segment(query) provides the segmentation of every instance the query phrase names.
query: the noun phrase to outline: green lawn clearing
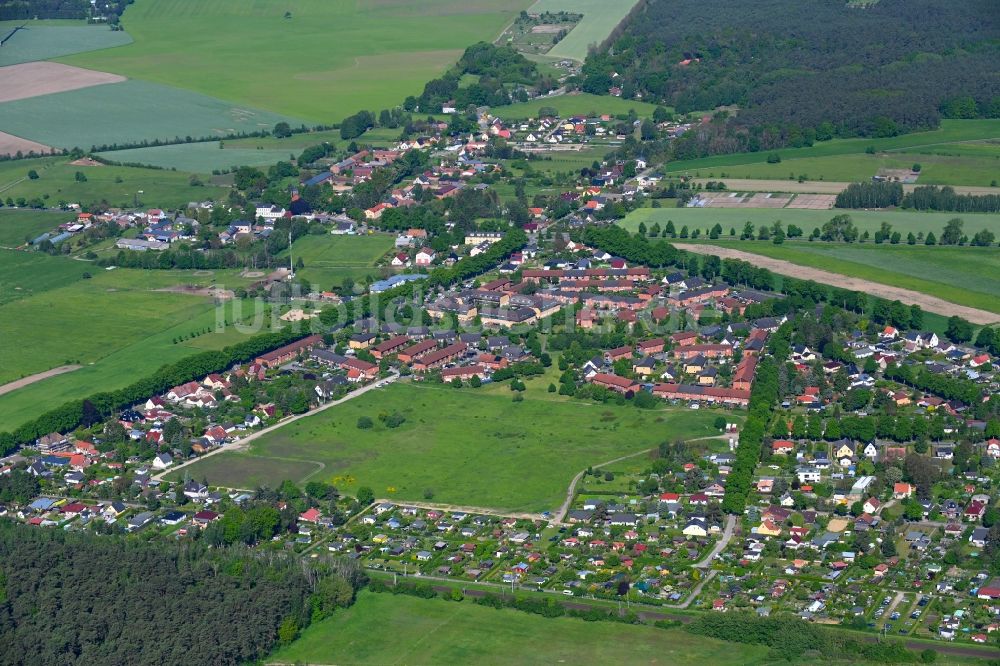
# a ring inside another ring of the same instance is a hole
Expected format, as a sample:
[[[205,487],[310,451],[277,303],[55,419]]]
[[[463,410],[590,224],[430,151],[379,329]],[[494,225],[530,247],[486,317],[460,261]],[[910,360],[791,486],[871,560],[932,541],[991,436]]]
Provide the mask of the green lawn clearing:
[[[418,3],[395,0],[372,2],[332,2],[325,0],[304,0],[291,4],[229,0],[209,0],[193,3],[183,0],[139,0],[122,15],[122,24],[136,41],[122,48],[77,55],[63,60],[68,63],[195,91],[243,106],[264,109],[317,122],[336,122],[361,109],[379,110],[397,105],[409,94],[419,94],[427,80],[443,73],[473,42],[494,40],[518,12],[528,7],[530,0],[424,0]]]
[[[600,45],[626,16],[638,0],[619,0],[611,3],[606,0],[537,0],[528,11],[534,13],[566,11],[583,14],[581,22],[572,29],[568,35],[557,44],[546,54],[551,57],[567,58],[583,62],[590,48]]]
[[[294,260],[302,259],[305,267],[298,270],[296,274],[314,284],[317,290],[323,291],[340,286],[346,277],[359,281],[367,276],[380,277],[374,263],[394,247],[394,236],[386,234],[347,236],[325,234],[304,236],[296,241],[292,249]]]
[[[262,150],[246,148],[222,148],[219,141],[138,148],[98,153],[99,157],[115,162],[144,164],[169,169],[205,174],[217,170],[234,169],[240,166],[269,166],[281,160],[288,160],[290,156],[289,150],[273,149]]]
[[[5,36],[17,26],[26,26],[18,31],[0,48],[0,66],[50,59],[73,54],[119,46],[131,43],[132,39],[125,31],[112,31],[108,25],[88,25],[82,21],[0,21],[0,37]]]
[[[364,665],[409,664],[684,664],[703,663],[721,666],[764,663],[768,648],[734,644],[689,634],[680,629],[664,629],[604,622],[589,622],[573,618],[548,618],[512,610],[499,610],[477,605],[468,599],[460,603],[362,591],[355,605],[306,629],[298,640],[274,653],[266,662]]]
[[[524,402],[512,403],[510,391],[480,391],[440,385],[396,384],[290,424],[254,441],[249,454],[227,454],[226,464],[212,464],[203,470],[198,463],[189,469],[196,478],[206,475],[212,484],[246,488],[251,477],[274,487],[282,481],[285,468],[276,464],[273,474],[261,473],[258,458],[323,463],[326,469],[309,479],[328,481],[350,494],[360,486],[371,486],[378,496],[417,500],[432,496],[432,501],[530,511],[553,510],[559,505],[573,476],[584,468],[680,438],[718,435],[712,423],[718,412],[670,408],[640,410],[631,405],[621,406],[550,400],[543,389],[528,389]],[[377,417],[399,413],[407,420],[398,428],[387,428]],[[374,429],[358,429],[357,422],[363,415],[376,421]]]
[[[633,109],[640,117],[650,117],[655,109],[655,105],[640,101],[623,99],[618,97],[581,93],[539,98],[527,102],[492,108],[490,113],[505,120],[532,118],[538,117],[539,109],[543,107],[553,108],[563,117],[582,115],[591,117],[603,114],[618,115],[628,114]]]
[[[60,224],[74,220],[76,215],[72,212],[0,208],[0,246],[7,247],[17,247],[23,245],[26,240],[34,239],[43,233],[52,230]],[[6,195],[0,193],[0,198],[6,199]]]
[[[63,257],[52,257],[42,253],[4,249],[0,249],[0,305],[70,284],[81,279],[84,273],[92,269],[86,264]]]
[[[6,132],[52,146],[64,148],[100,146],[190,137],[201,138],[272,129],[277,122],[284,121],[297,125],[301,122],[290,117],[224,101],[208,95],[145,81],[129,80],[123,82],[28,98],[0,104],[0,125]],[[96,53],[115,53],[122,49],[109,51]]]

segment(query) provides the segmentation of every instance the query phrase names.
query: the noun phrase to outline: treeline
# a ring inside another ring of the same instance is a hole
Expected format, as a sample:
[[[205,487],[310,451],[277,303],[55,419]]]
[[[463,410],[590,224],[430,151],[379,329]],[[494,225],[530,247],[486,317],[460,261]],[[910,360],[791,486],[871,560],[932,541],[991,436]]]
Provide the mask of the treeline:
[[[764,439],[771,414],[779,400],[778,368],[774,359],[768,355],[762,359],[757,369],[751,392],[748,417],[741,432],[735,454],[736,458],[726,481],[726,487],[722,505],[724,511],[731,514],[742,515],[753,483],[753,475],[761,456]],[[788,334],[787,327],[784,332],[779,330],[775,335]]]
[[[790,661],[798,661],[808,654],[822,655],[847,654],[861,661],[874,661],[886,663],[906,663],[918,661],[918,655],[905,649],[902,642],[891,641],[871,642],[856,639],[845,633],[825,628],[789,615],[776,615],[762,618],[745,610],[727,613],[708,613],[700,615],[684,629],[690,633],[732,642],[770,647],[778,658]],[[919,656],[925,662],[934,661],[936,653],[930,650]]]
[[[946,8],[934,0],[885,0],[860,10],[843,3],[800,4],[786,0],[762,0],[748,12],[742,0],[722,0],[713,4],[711,13],[692,0],[650,0],[631,18],[618,39],[587,58],[579,83],[584,91],[605,95],[612,85],[621,88],[623,98],[637,98],[674,107],[680,114],[738,105],[737,115],[725,115],[676,141],[676,159],[804,145],[837,137],[883,137],[936,127],[942,117],[1000,117],[1000,82],[995,65],[998,56],[996,14],[989,0],[975,0]]]
[[[835,205],[839,208],[882,208],[899,206],[908,209],[955,212],[988,213],[1000,212],[1000,194],[987,194],[983,195],[959,194],[950,186],[929,185],[917,187],[911,192],[904,195],[902,185],[897,183],[879,182],[851,183],[844,191],[837,195]]]
[[[277,645],[291,642],[302,628],[353,601],[354,591],[365,582],[356,566],[330,560],[309,561],[275,552],[265,555],[244,549],[210,549],[200,544],[130,541],[83,532],[29,528],[6,520],[0,527],[0,662],[11,664],[114,666],[149,664],[172,665],[252,663],[267,656]]]
[[[81,426],[88,427],[112,415],[117,411],[159,394],[176,385],[202,378],[208,374],[222,371],[235,364],[245,362],[302,337],[306,334],[289,329],[280,332],[264,333],[218,351],[206,351],[163,366],[153,374],[116,391],[95,393],[88,397],[70,401],[23,425],[13,432],[0,432],[0,455],[8,453],[18,445],[30,444],[43,435],[53,432],[70,432]]]
[[[852,183],[843,191],[836,196],[835,206],[839,208],[882,208],[898,206],[903,202],[903,189],[901,184],[886,182],[864,182],[860,183]]]

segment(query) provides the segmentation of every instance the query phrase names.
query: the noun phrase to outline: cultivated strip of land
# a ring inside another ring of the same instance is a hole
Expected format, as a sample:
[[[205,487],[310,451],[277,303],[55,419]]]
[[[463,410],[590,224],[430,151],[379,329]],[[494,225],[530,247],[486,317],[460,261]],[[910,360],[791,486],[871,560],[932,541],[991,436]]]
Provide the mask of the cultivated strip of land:
[[[0,67],[0,80],[3,84],[0,88],[0,103],[12,101],[106,84],[119,83],[127,80],[123,76],[50,62],[32,62],[4,67]]]
[[[930,295],[848,276],[744,251],[704,244],[684,244],[683,248],[694,253],[715,255],[724,258],[740,259],[780,274],[803,280],[812,280],[819,283],[867,293],[889,300],[898,300],[909,305],[916,304],[926,310],[946,316],[960,316],[975,324],[991,324],[1000,320],[997,314],[975,308],[958,305]]]
[[[850,182],[842,181],[809,181],[799,182],[795,180],[767,179],[715,178],[695,178],[694,182],[703,184],[710,181],[724,182],[728,190],[736,192],[758,191],[765,192],[810,193],[823,194],[838,194],[847,188]],[[953,185],[952,187],[957,193],[976,195],[994,194],[998,192],[997,188],[975,186]],[[923,183],[903,184],[903,192],[911,192]]]

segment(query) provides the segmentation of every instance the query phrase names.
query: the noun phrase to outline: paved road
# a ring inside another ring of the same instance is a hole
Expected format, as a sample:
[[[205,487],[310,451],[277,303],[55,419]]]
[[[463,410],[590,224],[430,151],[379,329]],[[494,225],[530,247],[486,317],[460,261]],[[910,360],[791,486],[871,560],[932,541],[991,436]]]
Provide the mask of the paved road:
[[[710,552],[700,561],[692,566],[702,569],[708,568],[713,560],[724,550],[732,538],[736,522],[736,515],[727,516],[722,538],[718,541]]]
[[[286,418],[273,425],[253,433],[228,446],[223,446],[199,457],[185,462],[180,465],[170,468],[152,477],[161,481],[165,476],[190,465],[220,453],[246,450],[250,442],[264,435],[295,421],[318,413],[356,398],[372,390],[385,387],[399,379],[400,375],[396,373],[377,381],[352,392],[341,398],[324,404],[313,410]]]

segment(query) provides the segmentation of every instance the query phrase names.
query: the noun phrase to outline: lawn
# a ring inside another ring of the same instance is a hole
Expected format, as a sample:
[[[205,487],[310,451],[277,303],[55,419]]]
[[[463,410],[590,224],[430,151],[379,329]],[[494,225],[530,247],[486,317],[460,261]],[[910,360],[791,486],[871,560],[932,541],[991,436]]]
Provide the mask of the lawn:
[[[546,54],[551,57],[567,58],[583,62],[590,48],[601,44],[627,15],[638,0],[619,0],[615,2],[604,0],[537,0],[529,11],[533,13],[567,11],[583,14],[583,19],[570,33]]]
[[[322,463],[326,469],[310,479],[329,481],[351,494],[360,486],[372,486],[377,496],[416,500],[432,495],[433,501],[529,511],[554,510],[562,500],[571,478],[583,468],[680,438],[718,435],[712,424],[717,412],[669,408],[647,411],[630,406],[597,405],[579,401],[549,399],[544,389],[529,389],[523,403],[512,403],[510,391],[459,389],[440,385],[398,384],[366,394],[342,405],[289,424],[253,442],[250,454],[228,454],[227,464],[194,465],[190,472],[199,479],[204,473],[212,484],[246,488],[249,478],[275,486],[284,479],[285,467],[278,464],[272,474],[262,473],[258,458]],[[378,415],[400,413],[407,421],[393,430],[380,423]],[[373,429],[359,429],[356,422],[364,415],[378,423]],[[244,471],[244,460],[253,472]]]
[[[661,629],[604,622],[589,622],[573,618],[548,618],[512,610],[500,610],[479,606],[468,600],[459,603],[363,591],[352,608],[337,611],[333,616],[306,629],[298,640],[273,654],[267,662],[372,665],[399,664],[685,664],[702,663],[718,665],[766,663],[767,647],[734,644],[689,634],[680,629]]]
[[[90,269],[88,265],[63,257],[53,257],[41,253],[0,249],[0,305],[70,284],[81,279],[84,273]]]
[[[552,151],[539,154],[543,159],[530,161],[530,166],[533,170],[550,173],[565,172],[576,172],[585,167],[590,168],[594,161],[601,162],[607,154],[613,150],[614,146],[605,144],[589,146],[579,151]],[[509,160],[506,165],[510,166]]]
[[[138,148],[98,153],[98,156],[108,160],[124,163],[136,163],[189,172],[207,174],[215,170],[223,170],[241,166],[269,166],[281,160],[288,160],[291,152],[298,153],[302,151],[293,149],[220,148],[220,142],[207,142]]]
[[[75,219],[75,214],[71,212],[0,208],[0,247],[19,247],[28,239],[32,239],[47,231],[51,230],[60,224]],[[4,193],[0,197],[5,199],[8,195]],[[0,175],[0,183],[4,179]],[[25,174],[27,169],[21,169]]]
[[[873,233],[878,230],[883,221],[888,222],[905,237],[907,233],[933,232],[936,236],[940,235],[947,221],[956,217],[962,218],[965,223],[964,229],[970,236],[981,229],[990,229],[1000,238],[1000,214],[937,213],[899,210],[874,211],[852,210],[763,209],[755,208],[742,209],[724,208],[642,208],[630,213],[620,224],[631,231],[636,231],[640,222],[644,222],[647,227],[658,221],[662,228],[669,219],[673,221],[678,233],[684,224],[691,229],[701,229],[704,237],[709,229],[717,223],[721,224],[726,235],[732,227],[739,234],[747,220],[757,226],[764,224],[769,225],[778,220],[786,224],[793,223],[804,229],[807,236],[815,228],[820,227],[836,215],[844,213],[849,214],[858,230]]]
[[[628,114],[633,109],[640,117],[650,117],[655,109],[655,105],[640,101],[623,99],[618,97],[581,93],[539,98],[527,102],[492,108],[491,113],[505,120],[531,118],[537,117],[539,110],[543,107],[552,107],[563,117],[582,115],[591,117],[603,114],[618,115]]]
[[[139,142],[145,140],[220,136],[240,132],[271,130],[278,121],[286,121],[298,126],[301,122],[291,117],[236,104],[203,94],[147,81],[129,80],[122,82],[18,100],[0,104],[0,126],[8,133],[52,146],[65,148],[97,146]],[[123,47],[99,53],[115,53],[131,47]]]
[[[297,275],[315,284],[316,289],[322,291],[329,290],[333,287],[339,287],[345,278],[360,280],[369,275],[378,276],[374,266],[376,261],[394,247],[394,236],[387,234],[377,234],[365,236],[340,236],[325,234],[323,235],[308,235],[297,240],[292,249],[294,259],[302,259],[305,267],[298,270]]]
[[[98,166],[73,166],[65,156],[6,162],[0,162],[0,195],[4,198],[42,198],[49,207],[62,203],[79,203],[85,205],[105,200],[110,206],[132,207],[136,201],[167,209],[183,207],[190,201],[223,200],[229,189],[212,185],[203,177],[204,186],[191,185],[191,175],[185,172],[132,167]],[[24,178],[29,169],[35,169],[40,176],[36,181]],[[87,180],[81,182],[75,178],[79,171]]]
[[[985,140],[1000,137],[1000,119],[982,120],[942,120],[940,129],[885,138],[836,139],[824,142],[817,142],[811,147],[781,149],[773,151],[724,155],[674,162],[664,167],[667,173],[700,175],[705,177],[718,176],[726,172],[731,178],[746,173],[759,173],[755,178],[775,177],[785,179],[791,171],[798,175],[804,173],[815,180],[824,175],[826,180],[858,180],[869,174],[871,163],[878,158],[864,152],[870,147],[879,152],[894,151],[905,153],[962,142]],[[861,158],[854,162],[847,160],[802,161],[846,155]],[[774,166],[766,163],[768,156],[777,153],[782,161]],[[852,166],[860,170],[853,176],[845,171]],[[920,159],[902,163],[907,167]],[[987,158],[995,153],[986,148]],[[981,152],[974,157],[985,157]]]
[[[993,312],[1000,313],[1000,253],[994,248],[908,246],[904,245],[844,244],[797,242],[777,246],[769,242],[751,241],[708,242],[821,269],[933,295],[948,301]]]
[[[25,21],[0,21],[0,36],[6,36],[13,28],[26,24],[26,27],[18,31],[0,50],[0,66],[4,66],[41,60],[46,60],[63,56],[124,45],[132,42],[132,38],[125,31],[112,31],[108,25],[88,25],[82,21]]]
[[[247,3],[241,0],[209,0],[193,3],[183,0],[139,0],[125,11],[121,21],[135,43],[116,49],[81,54],[64,59],[67,63],[200,92],[243,106],[265,109],[315,122],[336,122],[361,109],[379,110],[397,105],[408,95],[419,94],[426,81],[445,72],[472,43],[493,40],[520,10],[527,8],[531,0],[424,0],[418,3],[401,0],[381,0],[377,2],[330,2],[326,0],[303,0],[289,5],[266,2]]]

